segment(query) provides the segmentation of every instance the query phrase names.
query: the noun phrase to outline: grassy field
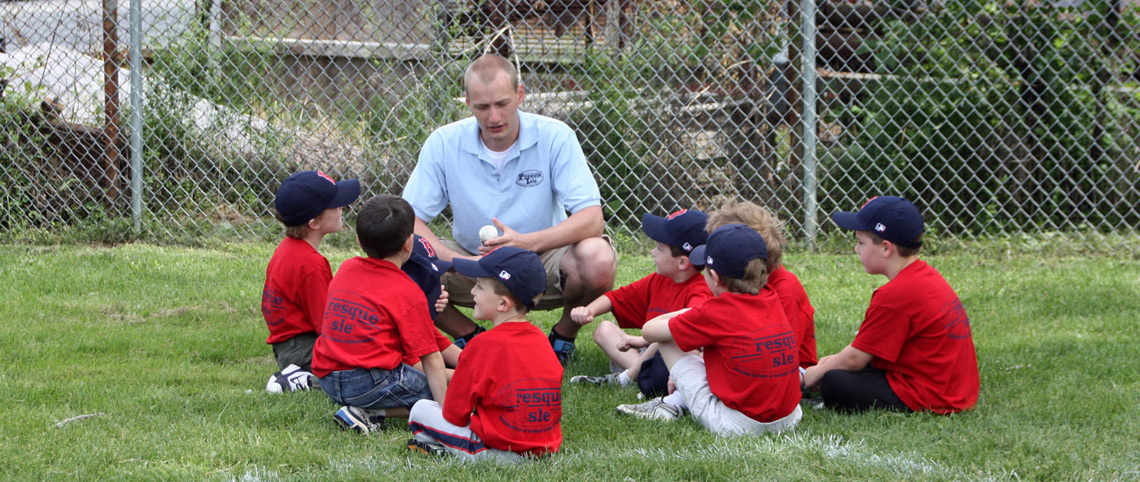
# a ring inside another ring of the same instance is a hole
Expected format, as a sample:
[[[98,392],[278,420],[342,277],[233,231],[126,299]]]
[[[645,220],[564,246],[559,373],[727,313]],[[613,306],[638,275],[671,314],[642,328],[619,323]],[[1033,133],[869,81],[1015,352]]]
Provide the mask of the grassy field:
[[[809,409],[794,434],[723,440],[707,433],[690,420],[667,424],[622,418],[613,407],[634,400],[634,391],[565,385],[562,453],[518,467],[468,465],[410,454],[402,446],[410,433],[397,427],[369,437],[339,431],[330,417],[335,408],[321,391],[272,396],[262,389],[274,367],[258,305],[265,265],[274,246],[267,244],[238,244],[198,249],[130,244],[113,248],[5,246],[0,258],[0,480],[349,480],[594,479],[604,480],[821,479],[1140,479],[1140,259],[948,254],[926,258],[954,285],[970,315],[981,370],[982,392],[976,410],[952,416],[869,413],[849,416]],[[855,255],[808,255],[792,252],[786,264],[800,276],[816,308],[820,354],[834,353],[852,340],[872,291],[886,279],[863,274]],[[585,329],[579,341],[579,358],[565,376],[602,373],[607,364]],[[620,262],[619,283],[628,283],[653,269],[648,256],[625,254]],[[339,249],[327,253],[334,266],[355,252]],[[536,313],[535,321],[547,329],[558,313]]]

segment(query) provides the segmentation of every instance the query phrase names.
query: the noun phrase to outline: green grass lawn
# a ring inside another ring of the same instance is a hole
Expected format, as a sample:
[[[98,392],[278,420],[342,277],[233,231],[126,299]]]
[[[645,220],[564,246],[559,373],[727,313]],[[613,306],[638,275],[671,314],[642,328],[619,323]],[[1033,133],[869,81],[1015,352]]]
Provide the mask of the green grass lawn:
[[[622,418],[613,407],[635,400],[635,391],[564,385],[563,452],[522,466],[466,465],[407,453],[403,445],[410,433],[399,427],[368,437],[340,431],[330,418],[335,407],[321,391],[276,395],[264,392],[265,379],[275,370],[258,304],[272,244],[236,244],[206,249],[128,245],[113,248],[4,246],[0,261],[0,479],[9,480],[336,480],[591,479],[609,480],[776,479],[1139,479],[1140,463],[1140,260],[949,254],[927,258],[957,290],[970,315],[981,374],[981,394],[976,410],[952,416],[870,413],[847,415],[808,409],[795,433],[729,440],[710,435],[689,419],[669,424]],[[852,340],[873,289],[886,278],[864,274],[855,255],[808,255],[792,251],[785,261],[803,282],[815,306],[820,355],[834,353]],[[587,327],[579,339],[579,356],[565,376],[603,373],[607,366]],[[620,262],[619,283],[629,283],[653,269],[648,256],[625,253]],[[548,329],[558,312],[535,313],[535,322]],[[326,253],[335,266],[355,252],[339,249]],[[56,422],[94,413],[61,426]]]

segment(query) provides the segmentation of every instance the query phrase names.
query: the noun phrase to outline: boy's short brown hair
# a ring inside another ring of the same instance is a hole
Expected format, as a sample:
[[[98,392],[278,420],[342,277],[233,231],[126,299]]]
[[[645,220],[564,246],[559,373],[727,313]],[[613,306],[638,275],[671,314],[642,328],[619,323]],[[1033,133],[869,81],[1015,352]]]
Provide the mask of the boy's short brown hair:
[[[492,288],[492,292],[497,295],[509,297],[512,302],[515,306],[516,311],[522,314],[528,313],[530,310],[527,304],[518,299],[509,289],[506,285],[494,278],[486,278],[491,282]],[[537,304],[538,297],[531,301]]]
[[[303,239],[308,236],[311,231],[307,223],[305,224],[285,227],[285,235],[290,238],[297,239]],[[277,210],[273,208],[273,214],[276,219],[284,224],[285,220]]]
[[[767,263],[762,259],[753,259],[747,264],[746,271],[744,278],[734,278],[723,276],[718,273],[718,277],[722,286],[729,292],[756,295],[767,283],[769,275]]]
[[[706,230],[710,232],[723,225],[734,223],[745,224],[761,234],[765,240],[768,248],[767,273],[773,271],[781,265],[782,251],[787,245],[787,240],[784,230],[784,224],[777,216],[768,209],[748,201],[730,200],[714,212],[710,213]]]
[[[892,243],[896,248],[900,256],[905,257],[909,257],[917,255],[921,251],[923,240],[923,234],[921,233],[910,242],[917,247],[905,246],[896,243]],[[870,231],[866,231],[875,245],[880,245],[885,239]]]
[[[365,202],[357,216],[356,232],[362,249],[369,258],[385,258],[399,252],[413,233],[415,214],[408,202],[398,196],[387,194],[375,195]]]

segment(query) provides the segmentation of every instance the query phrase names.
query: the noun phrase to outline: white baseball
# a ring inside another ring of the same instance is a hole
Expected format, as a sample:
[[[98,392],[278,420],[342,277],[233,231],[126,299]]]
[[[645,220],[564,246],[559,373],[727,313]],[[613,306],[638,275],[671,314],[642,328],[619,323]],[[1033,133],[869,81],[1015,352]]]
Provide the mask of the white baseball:
[[[499,233],[496,227],[492,225],[484,225],[479,231],[479,237],[482,243],[486,243],[488,240],[499,236]]]

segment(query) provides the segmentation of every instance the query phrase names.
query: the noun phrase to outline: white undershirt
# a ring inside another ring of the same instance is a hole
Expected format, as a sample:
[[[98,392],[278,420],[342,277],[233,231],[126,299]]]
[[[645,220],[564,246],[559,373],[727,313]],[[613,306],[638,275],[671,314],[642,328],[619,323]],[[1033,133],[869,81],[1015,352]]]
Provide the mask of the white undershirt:
[[[513,144],[506,150],[501,152],[492,150],[483,143],[483,151],[486,156],[495,166],[497,170],[501,172],[503,166],[515,144]]]

